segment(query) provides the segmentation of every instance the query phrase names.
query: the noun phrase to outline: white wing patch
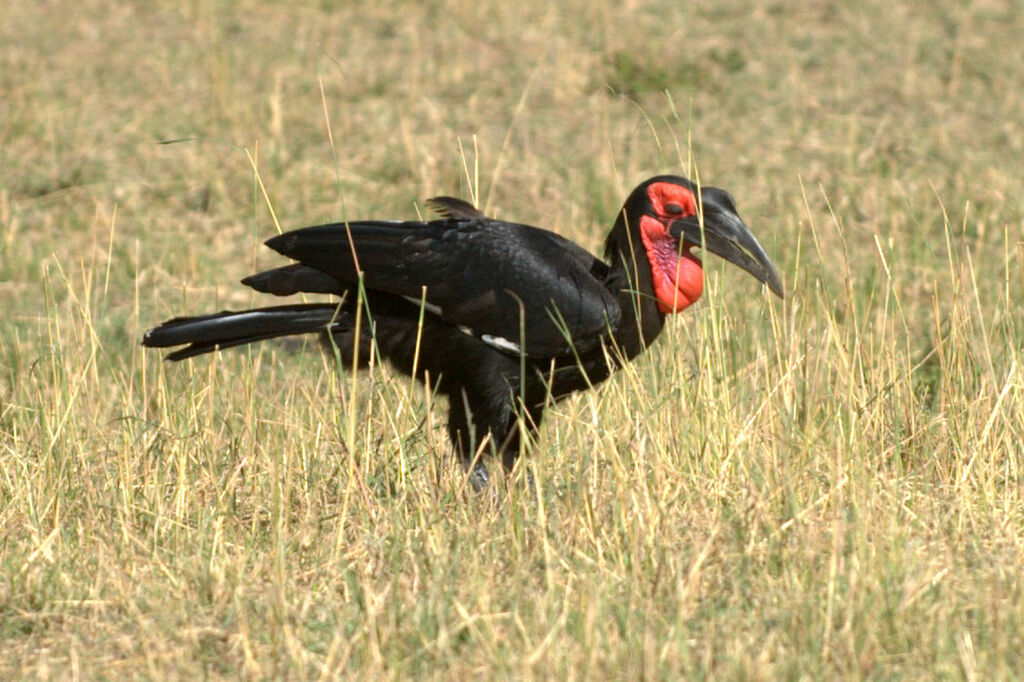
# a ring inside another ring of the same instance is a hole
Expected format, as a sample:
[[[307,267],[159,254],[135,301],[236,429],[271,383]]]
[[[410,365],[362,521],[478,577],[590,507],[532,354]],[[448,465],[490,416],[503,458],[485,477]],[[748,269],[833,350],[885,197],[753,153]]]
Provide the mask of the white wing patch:
[[[464,335],[479,338],[485,343],[493,348],[505,352],[517,354],[521,353],[521,349],[520,345],[500,336],[484,334],[478,336],[472,328],[464,325],[456,325],[457,330]],[[417,299],[410,297],[403,297],[410,302],[418,306],[423,305],[426,310],[441,317],[441,310],[439,306],[425,302],[421,299]]]
[[[515,353],[520,353],[521,349],[519,345],[502,337],[483,334],[480,339],[487,344],[499,350]]]

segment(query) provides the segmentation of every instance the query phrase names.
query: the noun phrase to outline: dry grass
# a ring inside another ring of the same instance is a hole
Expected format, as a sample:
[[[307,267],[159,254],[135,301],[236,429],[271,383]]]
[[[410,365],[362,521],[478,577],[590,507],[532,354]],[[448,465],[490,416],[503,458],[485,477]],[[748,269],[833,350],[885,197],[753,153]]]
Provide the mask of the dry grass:
[[[1024,212],[1023,13],[1014,2],[753,4],[728,3],[387,3],[374,9],[309,2],[279,8],[249,0],[210,3],[0,2],[0,307],[0,678],[241,677],[771,678],[1014,677],[1024,668],[1024,487]],[[595,249],[629,188],[651,173],[699,169],[703,181],[726,186],[784,273],[789,296],[773,302],[743,273],[715,264],[704,301],[674,322],[653,351],[601,389],[553,409],[533,458],[534,491],[520,474],[494,500],[465,493],[429,396],[382,368],[354,382],[313,352],[272,344],[170,367],[136,345],[142,329],[173,314],[246,306],[251,297],[235,282],[255,266],[278,262],[258,244],[275,230],[246,149],[284,229],[347,216],[412,217],[418,200],[436,193],[467,193],[477,172],[481,200],[494,214],[548,226]]]

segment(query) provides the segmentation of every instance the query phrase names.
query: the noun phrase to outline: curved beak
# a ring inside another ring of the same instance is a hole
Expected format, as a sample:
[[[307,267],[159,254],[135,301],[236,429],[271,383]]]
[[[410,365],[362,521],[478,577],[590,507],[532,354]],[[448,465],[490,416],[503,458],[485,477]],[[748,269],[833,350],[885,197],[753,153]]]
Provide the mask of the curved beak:
[[[674,238],[700,246],[745,270],[767,286],[780,300],[784,297],[782,281],[774,265],[757,240],[733,208],[731,199],[724,191],[706,187],[702,190],[703,230],[697,216],[674,221],[669,228],[669,232]]]

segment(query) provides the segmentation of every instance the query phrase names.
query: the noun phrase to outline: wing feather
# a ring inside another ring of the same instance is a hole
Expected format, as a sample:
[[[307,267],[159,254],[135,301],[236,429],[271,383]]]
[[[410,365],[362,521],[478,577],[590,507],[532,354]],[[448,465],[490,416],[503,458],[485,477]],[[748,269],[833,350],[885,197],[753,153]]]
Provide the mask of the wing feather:
[[[475,217],[424,222],[394,222],[372,221],[329,224],[301,229],[272,238],[266,244],[279,253],[343,282],[356,283],[361,273],[366,288],[420,300],[425,289],[427,302],[440,310],[441,317],[452,324],[471,329],[475,335],[505,340],[532,356],[553,356],[591,348],[622,318],[618,302],[601,281],[608,268],[584,249],[553,233],[538,228],[484,218]]]

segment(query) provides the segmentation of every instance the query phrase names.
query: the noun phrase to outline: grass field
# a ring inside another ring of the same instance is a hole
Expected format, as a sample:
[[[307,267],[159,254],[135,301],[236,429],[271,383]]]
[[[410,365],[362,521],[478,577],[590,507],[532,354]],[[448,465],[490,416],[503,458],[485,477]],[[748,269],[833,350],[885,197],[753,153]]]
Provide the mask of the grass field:
[[[1018,2],[505,2],[259,3],[254,0],[178,3],[0,2],[0,679],[237,678],[796,679],[1015,678],[1024,667],[1024,12]],[[414,218],[426,196],[473,194],[492,215],[549,227],[596,251],[628,191],[647,176],[679,172],[728,189],[785,278],[787,299],[774,301],[748,275],[710,258],[705,297],[672,323],[654,348],[603,387],[553,408],[529,464],[533,488],[521,469],[493,495],[472,495],[450,458],[441,404],[383,366],[354,380],[306,343],[266,344],[170,366],[137,345],[143,330],[172,315],[245,307],[256,300],[237,280],[279,260],[259,244],[280,229],[351,217]]]

